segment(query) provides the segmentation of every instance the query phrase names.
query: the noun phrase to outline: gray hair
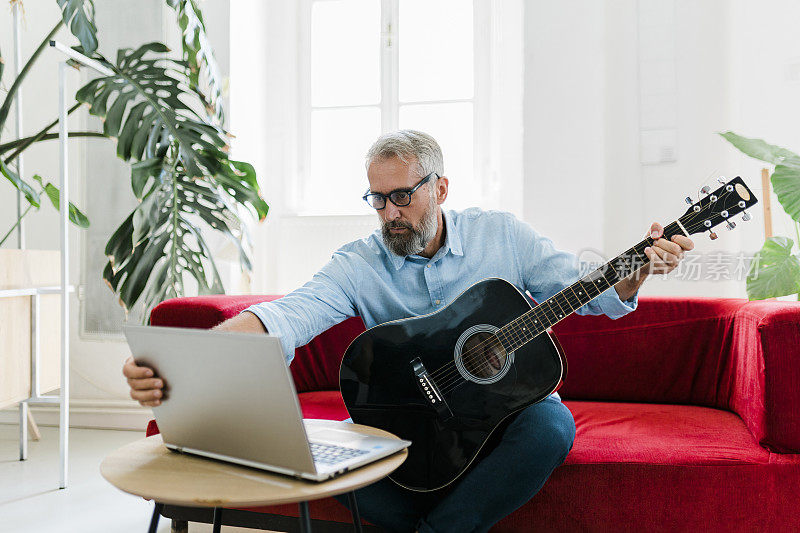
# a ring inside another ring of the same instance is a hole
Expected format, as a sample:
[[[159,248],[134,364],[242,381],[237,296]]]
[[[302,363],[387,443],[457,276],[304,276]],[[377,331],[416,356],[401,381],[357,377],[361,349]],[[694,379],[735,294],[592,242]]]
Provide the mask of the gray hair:
[[[366,155],[366,167],[374,160],[379,159],[396,157],[408,164],[410,159],[416,159],[422,168],[422,177],[434,172],[440,177],[444,175],[443,158],[440,146],[434,138],[423,132],[412,130],[399,130],[381,135],[371,146]]]

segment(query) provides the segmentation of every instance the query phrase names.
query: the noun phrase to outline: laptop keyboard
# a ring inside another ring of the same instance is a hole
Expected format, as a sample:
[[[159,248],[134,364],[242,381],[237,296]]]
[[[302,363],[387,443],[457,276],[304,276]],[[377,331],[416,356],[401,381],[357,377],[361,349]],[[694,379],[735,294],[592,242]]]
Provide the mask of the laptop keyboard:
[[[336,464],[343,461],[366,454],[369,451],[340,446],[318,443],[309,443],[313,459],[315,463],[327,465]]]

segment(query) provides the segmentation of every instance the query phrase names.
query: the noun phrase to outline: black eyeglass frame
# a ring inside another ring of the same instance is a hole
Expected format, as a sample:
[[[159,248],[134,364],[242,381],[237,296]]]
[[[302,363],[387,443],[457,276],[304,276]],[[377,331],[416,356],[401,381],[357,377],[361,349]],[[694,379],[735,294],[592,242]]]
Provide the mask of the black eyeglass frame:
[[[387,194],[377,193],[373,193],[368,190],[362,198],[371,207],[376,210],[381,210],[386,208],[387,203],[387,199],[398,207],[407,207],[411,202],[412,194],[431,179],[434,175],[438,180],[440,177],[436,172],[432,172],[423,178],[411,189],[398,189],[391,191]],[[397,193],[403,193],[408,194],[408,202],[404,203],[399,203],[391,197]],[[370,197],[382,198],[383,202],[383,206],[379,208],[374,206],[370,200]]]

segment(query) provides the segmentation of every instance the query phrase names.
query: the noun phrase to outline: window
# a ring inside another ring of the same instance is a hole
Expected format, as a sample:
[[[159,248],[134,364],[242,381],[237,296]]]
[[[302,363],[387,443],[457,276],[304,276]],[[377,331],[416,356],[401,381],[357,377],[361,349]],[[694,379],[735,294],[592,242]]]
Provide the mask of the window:
[[[431,134],[442,146],[446,173],[451,182],[448,206],[455,209],[480,204],[483,185],[476,177],[476,163],[482,160],[475,147],[484,145],[476,135],[476,119],[487,110],[487,102],[475,95],[486,94],[478,81],[487,79],[489,71],[483,58],[488,32],[481,31],[482,17],[481,0],[306,0],[300,19],[299,178],[290,189],[292,211],[301,214],[347,214],[372,213],[360,198],[367,188],[364,153],[380,133],[400,129],[417,129]]]

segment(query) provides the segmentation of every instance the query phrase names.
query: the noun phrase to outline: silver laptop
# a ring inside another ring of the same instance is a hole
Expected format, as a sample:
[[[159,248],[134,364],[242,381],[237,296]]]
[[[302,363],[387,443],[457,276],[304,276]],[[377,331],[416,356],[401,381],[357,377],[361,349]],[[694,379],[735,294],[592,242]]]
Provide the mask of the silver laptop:
[[[342,424],[303,420],[295,389],[278,337],[262,334],[248,334],[177,328],[125,326],[124,331],[136,362],[152,367],[165,384],[163,402],[153,410],[165,444],[170,449],[204,456],[312,480],[322,481],[400,451],[412,443],[405,440],[366,436],[356,432],[337,428]]]

